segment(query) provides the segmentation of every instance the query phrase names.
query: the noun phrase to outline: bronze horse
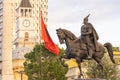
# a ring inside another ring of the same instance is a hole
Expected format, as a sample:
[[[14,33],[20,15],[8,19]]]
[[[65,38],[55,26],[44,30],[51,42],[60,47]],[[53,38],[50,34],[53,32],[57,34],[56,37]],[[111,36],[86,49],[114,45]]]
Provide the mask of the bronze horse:
[[[89,52],[85,49],[81,49],[80,47],[81,45],[86,47],[82,42],[80,38],[78,38],[71,32],[65,29],[62,29],[60,28],[55,31],[57,31],[57,35],[60,43],[61,44],[65,43],[66,45],[66,53],[63,57],[62,55],[61,58],[67,58],[65,59],[75,58],[77,63],[78,63],[78,65],[80,72],[80,76],[78,77],[81,77],[82,76],[81,63],[83,60],[89,60],[87,59],[88,53]],[[110,43],[106,43],[103,45],[99,43],[98,42],[100,51],[98,52],[97,53],[94,49],[93,53],[94,52],[92,56],[92,57],[98,64],[98,66],[100,66],[102,71],[102,75],[103,77],[104,73],[102,62],[101,59],[103,58],[105,51],[104,47],[106,47],[109,54],[109,56],[112,62],[115,63],[113,58],[113,54],[112,45]],[[96,68],[95,71],[97,68],[96,66]]]

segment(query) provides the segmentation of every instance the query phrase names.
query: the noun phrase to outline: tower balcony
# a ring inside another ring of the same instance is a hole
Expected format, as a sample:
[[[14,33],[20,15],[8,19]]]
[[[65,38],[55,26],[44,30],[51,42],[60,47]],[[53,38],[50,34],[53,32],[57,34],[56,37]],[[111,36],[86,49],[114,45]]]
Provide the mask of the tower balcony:
[[[25,38],[16,38],[13,42],[13,44],[17,47],[26,47],[33,48],[36,43],[36,42],[35,38],[28,38],[26,41]]]

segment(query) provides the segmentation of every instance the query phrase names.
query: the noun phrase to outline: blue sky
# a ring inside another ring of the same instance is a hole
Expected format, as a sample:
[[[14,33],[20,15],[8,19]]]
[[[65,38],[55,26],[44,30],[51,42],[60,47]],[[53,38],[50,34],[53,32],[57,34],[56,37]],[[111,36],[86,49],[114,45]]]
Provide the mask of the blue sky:
[[[65,47],[64,43],[62,46],[61,44],[60,46],[59,41],[56,34],[56,29],[61,28],[67,29],[74,33],[76,36],[80,36],[80,30],[82,25],[83,19],[83,18],[89,14],[91,14],[89,18],[89,22],[92,23],[97,32],[99,36],[99,42],[103,44],[106,42],[109,42],[113,44],[113,46],[117,46],[120,47],[120,0],[49,0],[48,3],[48,30],[51,37],[56,44],[59,44],[60,47]]]

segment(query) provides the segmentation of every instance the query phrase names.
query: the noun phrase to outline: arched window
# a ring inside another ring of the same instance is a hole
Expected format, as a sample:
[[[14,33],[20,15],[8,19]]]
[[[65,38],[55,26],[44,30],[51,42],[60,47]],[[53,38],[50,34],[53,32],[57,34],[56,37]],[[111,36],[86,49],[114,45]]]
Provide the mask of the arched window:
[[[21,11],[21,15],[23,18],[24,13],[22,8]]]
[[[25,32],[25,39],[23,40],[28,41],[29,37],[29,36],[28,32]]]
[[[26,18],[28,14],[28,10],[26,9],[25,9],[25,16]]]
[[[32,12],[30,8],[29,10],[29,17],[33,16],[32,15]]]

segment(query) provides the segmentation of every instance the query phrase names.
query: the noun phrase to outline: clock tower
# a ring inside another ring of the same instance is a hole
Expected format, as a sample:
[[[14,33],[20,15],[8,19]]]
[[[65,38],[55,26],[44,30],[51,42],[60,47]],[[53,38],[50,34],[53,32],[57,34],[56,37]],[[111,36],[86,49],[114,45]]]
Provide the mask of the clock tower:
[[[16,9],[17,13],[16,24],[16,38],[14,42],[15,48],[25,47],[32,48],[34,47],[35,43],[35,29],[33,25],[33,15],[32,17],[33,13],[33,9],[29,1],[30,0],[22,0],[19,7]]]

